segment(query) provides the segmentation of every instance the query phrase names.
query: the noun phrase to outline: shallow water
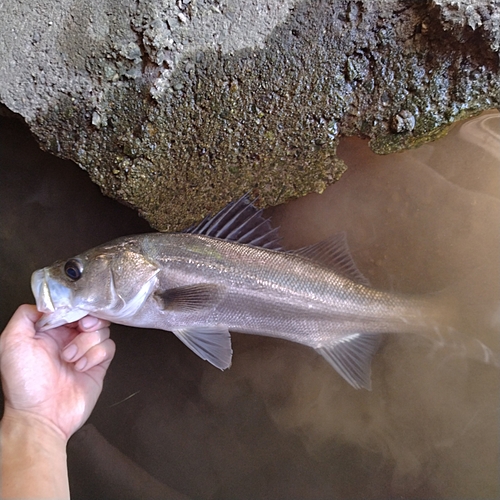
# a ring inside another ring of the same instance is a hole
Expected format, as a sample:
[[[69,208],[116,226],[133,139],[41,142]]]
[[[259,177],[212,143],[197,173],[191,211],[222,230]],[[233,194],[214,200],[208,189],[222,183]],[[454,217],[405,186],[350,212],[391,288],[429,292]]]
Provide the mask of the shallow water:
[[[72,499],[108,498],[178,498],[176,491],[194,498],[234,499],[413,498],[496,498],[500,495],[498,445],[499,370],[465,358],[452,349],[438,348],[414,336],[389,336],[373,361],[373,391],[354,391],[319,357],[307,347],[267,338],[233,334],[233,367],[223,373],[199,359],[171,334],[113,326],[112,333],[118,352],[107,376],[104,391],[88,424],[73,437],[68,448]],[[359,268],[377,288],[414,293],[444,291],[453,295],[461,313],[457,325],[499,352],[500,306],[500,199],[500,113],[490,113],[456,126],[447,137],[413,151],[382,157],[371,153],[363,140],[346,139],[338,150],[350,168],[341,180],[321,195],[312,195],[269,211],[290,248],[304,246],[344,230]],[[39,151],[25,128],[13,120],[2,118],[0,140],[0,251],[1,327],[21,302],[33,302],[28,281],[33,270],[120,235],[146,231],[149,227],[134,212],[104,197],[79,168]]]

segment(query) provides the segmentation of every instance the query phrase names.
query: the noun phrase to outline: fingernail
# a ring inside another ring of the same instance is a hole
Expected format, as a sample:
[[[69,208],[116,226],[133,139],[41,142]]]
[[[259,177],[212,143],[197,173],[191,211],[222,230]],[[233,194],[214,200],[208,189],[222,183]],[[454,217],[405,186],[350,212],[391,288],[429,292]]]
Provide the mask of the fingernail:
[[[85,367],[87,364],[87,359],[86,357],[82,357],[75,365],[75,369],[79,371],[82,371]]]
[[[81,326],[85,329],[89,329],[93,327],[98,324],[99,319],[95,317],[91,316],[85,316],[81,321]]]
[[[63,356],[67,361],[71,361],[76,355],[78,350],[77,346],[74,344],[72,344],[65,348],[63,352]]]

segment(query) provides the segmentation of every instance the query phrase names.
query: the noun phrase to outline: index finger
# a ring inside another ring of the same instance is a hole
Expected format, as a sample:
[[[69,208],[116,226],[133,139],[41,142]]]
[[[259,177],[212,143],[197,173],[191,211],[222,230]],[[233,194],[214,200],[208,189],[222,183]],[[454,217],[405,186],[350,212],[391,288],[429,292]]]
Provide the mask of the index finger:
[[[88,315],[79,320],[78,323],[79,328],[84,332],[89,331],[93,331],[109,327],[111,323],[107,320],[100,319],[92,315]]]

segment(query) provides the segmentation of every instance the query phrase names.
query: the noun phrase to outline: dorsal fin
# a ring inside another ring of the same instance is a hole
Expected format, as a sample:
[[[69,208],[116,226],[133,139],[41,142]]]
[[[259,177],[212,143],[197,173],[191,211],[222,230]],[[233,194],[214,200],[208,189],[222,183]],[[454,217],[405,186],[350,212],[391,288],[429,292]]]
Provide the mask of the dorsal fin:
[[[370,284],[368,280],[358,269],[350,253],[348,246],[345,232],[340,232],[318,243],[292,251],[291,253],[297,254],[315,261],[327,267],[331,268],[341,275],[357,283],[369,286]]]
[[[276,250],[283,250],[279,242],[281,238],[278,233],[279,228],[272,228],[269,217],[268,220],[262,216],[263,210],[257,209],[247,194],[236,201],[230,203],[216,214],[213,216],[207,216],[200,223],[193,225],[182,232],[203,235],[269,249]]]

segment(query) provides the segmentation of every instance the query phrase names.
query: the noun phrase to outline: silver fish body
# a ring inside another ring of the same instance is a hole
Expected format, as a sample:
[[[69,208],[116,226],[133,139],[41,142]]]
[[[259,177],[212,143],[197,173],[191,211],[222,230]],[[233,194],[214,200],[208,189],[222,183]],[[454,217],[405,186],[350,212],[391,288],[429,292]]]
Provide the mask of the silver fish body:
[[[206,302],[199,307],[176,308],[174,303],[169,309],[168,300],[159,308],[158,296],[151,295],[136,318],[141,318],[142,326],[172,330],[182,326],[224,325],[232,331],[277,337],[319,348],[328,344],[332,336],[340,338],[356,333],[384,333],[407,329],[408,319],[419,314],[418,301],[378,291],[350,280],[325,267],[299,255],[243,245],[205,236],[186,234],[155,234],[132,240],[140,247],[140,251],[159,267],[157,290],[170,290],[192,285],[207,285]]]
[[[342,236],[292,253],[279,250],[275,241],[275,232],[245,198],[232,205],[221,221],[215,217],[188,233],[156,233],[124,237],[90,250],[66,262],[58,262],[33,274],[32,287],[39,310],[45,313],[39,325],[42,329],[51,328],[89,314],[125,325],[171,331],[199,355],[221,369],[230,367],[232,354],[229,331],[281,338],[315,348],[353,387],[370,387],[370,361],[379,344],[380,333],[428,333],[434,331],[441,318],[441,311],[427,298],[410,297],[379,291],[368,286],[350,259]],[[237,241],[213,235],[232,235]],[[255,246],[256,241],[268,247]]]

